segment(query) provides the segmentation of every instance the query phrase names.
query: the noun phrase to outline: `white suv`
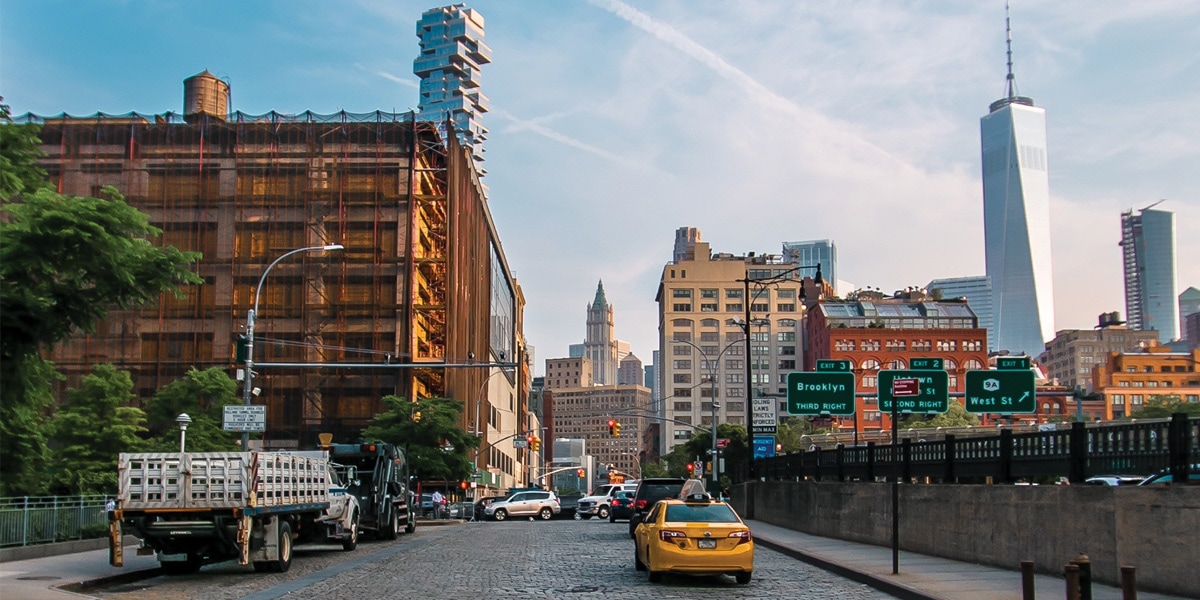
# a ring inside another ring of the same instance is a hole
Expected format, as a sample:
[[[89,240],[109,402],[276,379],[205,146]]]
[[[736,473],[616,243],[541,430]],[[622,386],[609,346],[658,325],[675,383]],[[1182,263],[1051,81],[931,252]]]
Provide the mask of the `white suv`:
[[[603,520],[609,517],[611,499],[620,491],[635,491],[637,487],[637,482],[617,484],[602,484],[593,495],[579,499],[576,515],[584,519],[590,519],[593,515]]]
[[[496,501],[484,509],[485,517],[501,521],[513,516],[536,516],[543,520],[548,520],[561,511],[558,497],[552,492],[546,491],[530,490],[515,493],[505,499]]]

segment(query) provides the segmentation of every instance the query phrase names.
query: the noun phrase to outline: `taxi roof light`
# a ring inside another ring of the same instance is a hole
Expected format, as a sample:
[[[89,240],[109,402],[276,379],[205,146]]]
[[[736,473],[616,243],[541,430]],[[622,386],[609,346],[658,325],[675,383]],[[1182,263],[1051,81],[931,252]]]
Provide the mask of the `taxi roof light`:
[[[706,493],[694,493],[696,494],[691,494],[686,497],[684,501],[693,502],[712,502],[712,496]]]

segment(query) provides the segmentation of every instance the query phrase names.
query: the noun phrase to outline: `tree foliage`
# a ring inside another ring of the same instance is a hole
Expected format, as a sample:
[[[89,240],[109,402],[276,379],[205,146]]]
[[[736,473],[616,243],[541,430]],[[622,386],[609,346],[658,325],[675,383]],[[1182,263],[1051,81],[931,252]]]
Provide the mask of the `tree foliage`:
[[[364,432],[364,438],[393,444],[406,449],[411,467],[411,474],[422,481],[465,481],[473,471],[473,465],[467,451],[479,447],[480,438],[465,431],[458,425],[464,404],[457,400],[442,398],[427,398],[412,402],[390,394],[382,399],[385,411],[374,418],[371,424]],[[413,419],[419,413],[419,420]]]
[[[921,414],[912,413],[900,419],[898,427],[903,429],[914,428],[957,427],[977,426],[980,422],[979,416],[968,412],[960,402],[952,400],[948,404],[948,410],[944,413],[939,413],[931,417]]]
[[[182,378],[170,383],[159,390],[146,406],[146,412],[149,430],[152,436],[151,447],[157,451],[179,451],[179,429],[175,419],[181,413],[187,413],[192,420],[186,432],[186,450],[190,452],[233,451],[239,449],[240,434],[223,431],[222,426],[224,406],[241,403],[237,397],[237,384],[222,368],[214,367],[201,371],[193,368]]]
[[[39,476],[46,459],[44,413],[54,401],[52,383],[60,377],[40,355],[77,332],[92,332],[112,307],[129,308],[153,302],[164,292],[178,292],[181,285],[202,283],[202,279],[188,269],[201,255],[153,245],[149,240],[162,232],[150,225],[147,215],[127,205],[114,188],[104,188],[103,199],[57,195],[36,162],[42,157],[37,125],[12,125],[8,107],[0,104],[0,383],[0,494],[37,494],[45,490],[45,478]]]
[[[1175,413],[1183,413],[1191,417],[1200,416],[1200,403],[1190,402],[1184,402],[1179,394],[1157,394],[1149,397],[1139,410],[1133,412],[1128,418],[1144,419],[1149,418],[1168,418]]]
[[[119,452],[139,452],[145,448],[145,412],[130,405],[135,398],[132,380],[127,372],[119,371],[112,365],[100,365],[90,374],[83,377],[80,388],[68,390],[66,401],[56,412],[48,427],[49,436],[55,446],[51,482],[52,492],[68,494],[111,494],[117,491],[117,461]]]

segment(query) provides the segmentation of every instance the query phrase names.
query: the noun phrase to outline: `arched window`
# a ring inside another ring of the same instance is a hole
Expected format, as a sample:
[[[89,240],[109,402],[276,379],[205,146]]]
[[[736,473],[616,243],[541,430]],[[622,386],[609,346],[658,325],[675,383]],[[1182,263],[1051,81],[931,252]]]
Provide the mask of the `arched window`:
[[[782,328],[794,328],[798,322],[794,319],[780,319],[778,322],[778,326]]]
[[[906,362],[902,359],[897,358],[890,361],[887,367],[892,370],[901,370],[906,369]]]
[[[718,327],[720,322],[716,319],[704,319],[700,322],[702,327]]]
[[[946,371],[955,371],[958,367],[958,363],[954,360],[950,358],[944,358],[944,367]]]
[[[871,358],[873,359],[866,359],[862,361],[861,368],[862,370],[875,371],[880,370],[881,364],[878,360]]]
[[[968,359],[964,364],[964,368],[968,370],[979,370],[983,369],[983,365],[979,360],[975,359]]]
[[[680,318],[672,321],[672,325],[676,327],[691,327],[693,324],[693,320],[684,318]]]

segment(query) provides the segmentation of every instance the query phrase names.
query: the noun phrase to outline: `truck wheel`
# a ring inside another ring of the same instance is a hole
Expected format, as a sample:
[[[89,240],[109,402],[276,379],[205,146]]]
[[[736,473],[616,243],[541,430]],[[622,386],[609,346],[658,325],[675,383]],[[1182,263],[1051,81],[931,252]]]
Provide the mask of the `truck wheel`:
[[[609,514],[609,507],[603,505],[598,508],[597,517],[602,520],[608,518]]]
[[[160,565],[164,573],[172,576],[193,574],[199,571],[202,565],[202,559],[198,556],[194,554],[189,554],[186,561],[178,561],[164,562]]]
[[[349,537],[343,541],[342,546],[344,551],[352,551],[356,549],[359,535],[359,515],[356,513],[352,516]]]
[[[411,534],[415,532],[417,525],[416,521],[415,514],[411,509],[405,511],[407,516],[404,532],[408,534]]]
[[[390,512],[390,521],[385,528],[381,529],[381,535],[384,540],[396,540],[400,531],[399,514],[394,505]]]
[[[292,558],[292,548],[291,527],[287,522],[281,520],[278,530],[278,558],[273,560],[254,562],[254,568],[256,572],[277,572],[281,573],[289,571]]]
[[[494,513],[493,517],[497,521],[502,521],[506,520],[507,516],[507,511],[504,509],[497,509]]]
[[[552,517],[552,513],[551,509],[547,507],[548,508],[542,508],[539,512],[539,518],[543,520],[550,520]]]

